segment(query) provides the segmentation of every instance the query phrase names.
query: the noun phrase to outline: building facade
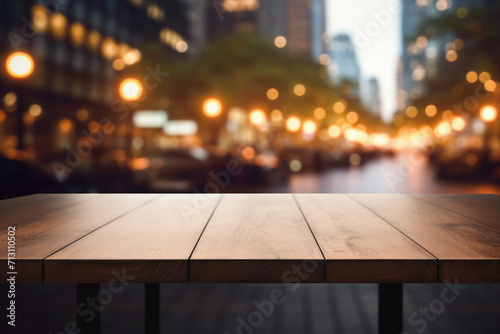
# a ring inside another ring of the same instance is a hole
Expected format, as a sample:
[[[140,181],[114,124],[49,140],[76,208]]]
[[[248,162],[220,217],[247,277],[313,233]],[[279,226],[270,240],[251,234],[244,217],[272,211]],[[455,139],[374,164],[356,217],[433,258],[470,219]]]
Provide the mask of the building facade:
[[[82,136],[81,131],[95,131],[101,118],[117,119],[117,126],[120,120],[117,114],[113,112],[113,101],[118,98],[118,87],[122,77],[120,71],[141,61],[143,47],[152,42],[160,44],[165,52],[180,54],[188,50],[189,30],[184,1],[105,0],[62,0],[44,1],[25,0],[5,2],[2,6],[0,25],[0,58],[2,62],[0,73],[0,135],[2,139],[2,152],[20,142],[39,154],[41,159],[51,159],[48,155],[58,151],[64,152]],[[18,80],[11,77],[3,65],[9,55],[18,51],[26,52],[33,58],[34,72],[29,78]],[[23,135],[15,129],[23,120],[26,130]],[[118,127],[108,130],[114,137],[119,131]]]

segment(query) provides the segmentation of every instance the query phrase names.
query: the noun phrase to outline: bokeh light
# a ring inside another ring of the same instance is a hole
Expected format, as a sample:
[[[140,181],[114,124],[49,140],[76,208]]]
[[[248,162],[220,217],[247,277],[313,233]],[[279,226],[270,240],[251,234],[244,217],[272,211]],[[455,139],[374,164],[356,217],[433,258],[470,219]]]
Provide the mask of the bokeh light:
[[[220,115],[222,111],[222,106],[221,102],[217,99],[213,98],[210,98],[205,101],[203,105],[203,111],[206,116],[212,118],[216,117]]]
[[[294,116],[292,116],[288,118],[286,122],[286,127],[288,131],[292,132],[296,132],[300,130],[301,126],[301,121],[298,117]]]
[[[132,78],[129,78],[122,81],[119,88],[120,94],[120,95],[124,100],[129,101],[135,101],[139,99],[142,95],[143,93],[143,87],[141,83],[136,79]]]
[[[6,61],[6,68],[9,75],[15,78],[21,78],[19,79],[25,78],[29,76],[33,73],[35,64],[32,57],[26,53],[22,52],[15,52],[8,57]]]
[[[480,112],[480,117],[483,121],[488,123],[493,121],[496,120],[497,116],[497,109],[493,106],[489,105],[484,107],[483,107]]]

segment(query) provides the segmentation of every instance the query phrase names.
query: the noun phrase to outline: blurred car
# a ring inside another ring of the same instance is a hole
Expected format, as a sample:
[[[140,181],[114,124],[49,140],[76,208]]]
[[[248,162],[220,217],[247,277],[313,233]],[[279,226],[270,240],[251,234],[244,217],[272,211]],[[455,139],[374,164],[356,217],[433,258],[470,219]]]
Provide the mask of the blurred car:
[[[129,166],[134,174],[134,180],[137,190],[141,190],[149,192],[191,192],[196,188],[201,191],[208,180],[210,171],[217,168],[219,163],[218,159],[206,150],[200,147],[196,147],[189,149],[171,149],[146,157],[137,158],[130,161]]]

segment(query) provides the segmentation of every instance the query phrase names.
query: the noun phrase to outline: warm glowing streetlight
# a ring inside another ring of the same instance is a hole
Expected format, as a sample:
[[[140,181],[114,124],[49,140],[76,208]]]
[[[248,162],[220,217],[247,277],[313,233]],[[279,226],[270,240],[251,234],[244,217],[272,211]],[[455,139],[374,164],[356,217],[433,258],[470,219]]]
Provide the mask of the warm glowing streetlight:
[[[302,130],[304,134],[310,135],[315,134],[317,130],[317,126],[315,122],[311,120],[310,120],[303,122]]]
[[[257,109],[252,111],[251,110],[249,117],[250,123],[256,126],[262,126],[266,121],[266,114],[261,110]]]
[[[34,62],[32,57],[26,53],[22,52],[15,52],[8,57],[6,61],[6,69],[8,73],[11,77],[20,79],[25,78],[29,76],[33,73],[34,69]]]
[[[214,98],[210,98],[205,101],[203,105],[203,111],[206,116],[212,118],[216,117],[220,115],[222,111],[222,105],[220,101]]]
[[[301,121],[298,117],[294,116],[290,117],[289,117],[286,122],[286,127],[288,131],[293,132],[297,132],[301,127]]]
[[[127,101],[136,101],[142,96],[143,92],[143,87],[141,83],[136,79],[132,78],[129,78],[122,81],[119,88],[119,91],[122,98],[123,99]]]
[[[497,109],[493,106],[489,105],[484,107],[483,107],[480,112],[480,117],[483,121],[488,123],[491,122],[495,121],[497,117]]]
[[[451,125],[453,130],[458,132],[463,131],[466,126],[466,122],[464,118],[460,116],[457,116],[452,120]]]

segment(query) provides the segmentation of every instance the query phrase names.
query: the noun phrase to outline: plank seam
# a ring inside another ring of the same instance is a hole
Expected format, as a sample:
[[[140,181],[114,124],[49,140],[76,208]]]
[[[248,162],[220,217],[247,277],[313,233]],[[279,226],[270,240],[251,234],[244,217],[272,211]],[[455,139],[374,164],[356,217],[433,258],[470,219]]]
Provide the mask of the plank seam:
[[[305,215],[294,193],[291,194],[302,216],[308,227],[311,234],[312,235],[323,258],[324,280],[324,282],[327,282],[326,258],[319,244]]]
[[[437,208],[441,209],[450,213],[454,216],[457,216],[466,220],[472,223],[477,226],[480,226],[481,228],[485,228],[494,233],[498,233],[498,231],[493,229],[490,227],[484,224],[479,221],[476,221],[469,217],[458,213],[452,210],[440,205],[427,200],[416,196],[412,194],[408,194],[408,196],[421,202],[432,205]]]
[[[45,257],[44,257],[42,262],[44,263],[47,258],[66,248],[71,245],[80,240],[100,229],[123,217],[132,212],[158,199],[160,196],[157,195],[149,200],[148,200],[142,204],[129,210],[122,214],[112,219],[108,222],[100,226],[80,237],[74,240],[63,247],[53,252]]]
[[[204,232],[212,218],[214,214],[222,200],[225,194],[221,194],[218,200],[205,225],[201,232],[199,237],[194,246],[188,258],[187,263],[187,282],[191,284],[191,271],[190,266],[191,262],[191,258],[200,240],[204,233]]]
[[[396,230],[402,234],[417,245],[422,249],[433,257],[434,257],[437,262],[437,273],[436,278],[439,279],[439,259],[433,254],[403,232],[396,227],[387,220],[371,209],[363,203],[349,194],[344,194],[348,197],[355,201],[375,215],[384,221]]]

